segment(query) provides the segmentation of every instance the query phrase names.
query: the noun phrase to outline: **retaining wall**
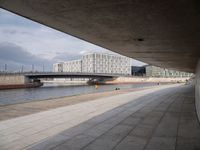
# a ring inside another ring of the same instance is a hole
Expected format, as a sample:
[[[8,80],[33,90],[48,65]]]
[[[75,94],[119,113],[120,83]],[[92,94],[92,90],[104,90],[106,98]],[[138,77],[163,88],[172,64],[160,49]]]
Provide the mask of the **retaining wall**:
[[[0,75],[0,85],[10,85],[23,84],[28,83],[28,78],[24,77],[26,76],[20,75]]]

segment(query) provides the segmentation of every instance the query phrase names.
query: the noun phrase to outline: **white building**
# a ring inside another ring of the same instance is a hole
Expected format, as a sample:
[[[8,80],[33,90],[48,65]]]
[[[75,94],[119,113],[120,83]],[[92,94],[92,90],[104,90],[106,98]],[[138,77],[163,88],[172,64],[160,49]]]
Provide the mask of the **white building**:
[[[75,60],[71,61],[68,61],[63,63],[63,72],[82,72],[82,60]]]
[[[122,56],[108,54],[98,53],[90,53],[92,54],[88,54],[82,57],[82,72],[97,73],[113,74],[117,74],[130,75],[131,73],[131,65],[130,58]]]
[[[84,55],[81,60],[77,60],[65,62],[59,65],[55,65],[55,67],[54,71],[59,72],[59,70],[62,70],[64,72],[75,72],[94,73],[99,73],[112,74],[131,75],[131,63],[130,58],[122,56],[109,54],[101,53],[89,53],[91,54]],[[62,69],[56,69],[60,67],[57,66],[61,66],[64,68]]]
[[[63,72],[63,62],[61,62],[53,64],[53,72]]]

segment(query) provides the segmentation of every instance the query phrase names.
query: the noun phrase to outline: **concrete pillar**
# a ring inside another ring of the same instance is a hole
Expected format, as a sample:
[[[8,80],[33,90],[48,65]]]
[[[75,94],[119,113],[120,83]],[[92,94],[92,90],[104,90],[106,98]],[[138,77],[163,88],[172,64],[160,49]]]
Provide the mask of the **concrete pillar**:
[[[196,73],[195,82],[195,101],[196,109],[199,121],[200,121],[200,58],[199,60],[196,68],[195,75]]]

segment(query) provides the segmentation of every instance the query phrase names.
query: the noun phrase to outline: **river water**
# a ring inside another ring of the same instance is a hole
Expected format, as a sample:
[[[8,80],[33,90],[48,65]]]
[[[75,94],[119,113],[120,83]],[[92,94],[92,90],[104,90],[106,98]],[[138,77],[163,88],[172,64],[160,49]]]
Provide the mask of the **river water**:
[[[112,91],[116,89],[116,88],[125,89],[138,88],[151,86],[158,85],[154,83],[136,83],[132,84],[125,84],[105,85],[100,85],[97,90],[94,85],[68,85],[48,84],[43,84],[45,85],[39,88],[22,89],[2,90],[0,92],[0,106],[12,104],[22,103],[27,102],[55,98],[66,96],[81,95],[79,94],[94,93],[99,92]]]

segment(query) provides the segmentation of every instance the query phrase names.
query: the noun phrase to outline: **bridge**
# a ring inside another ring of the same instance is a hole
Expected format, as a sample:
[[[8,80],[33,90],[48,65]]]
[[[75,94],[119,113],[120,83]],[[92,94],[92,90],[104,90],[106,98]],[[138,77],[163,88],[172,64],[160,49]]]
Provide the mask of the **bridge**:
[[[96,73],[80,73],[76,72],[78,73],[68,72],[38,72],[34,73],[24,73],[23,75],[30,80],[30,79],[34,79],[51,78],[85,78],[89,79],[87,83],[89,84],[102,83],[103,83],[108,80],[113,80],[118,77],[120,76],[124,76],[126,75],[116,74],[112,74]],[[127,74],[126,76],[128,76]]]
[[[97,82],[103,82],[107,80],[112,80],[120,76],[127,76],[128,78],[128,75],[114,74],[95,73],[84,73],[62,72],[24,72],[20,73],[0,73],[0,85],[16,85],[25,84],[33,82],[33,80],[37,79],[37,81],[43,78],[88,78],[90,83]]]
[[[78,73],[68,72],[35,72],[31,73],[21,73],[21,75],[25,75],[24,76],[29,78],[32,79],[50,78],[90,78],[88,79],[93,78],[100,78],[104,79],[115,78],[120,76],[124,76],[125,75],[117,74],[112,74],[96,73],[82,73],[76,72]]]
[[[27,72],[15,73],[11,73],[7,72],[9,73],[0,73],[0,77],[3,76],[23,76],[30,79],[34,79],[49,78],[83,78],[96,79],[94,78],[103,79],[111,79],[124,76],[125,77],[130,77],[130,75],[117,74],[113,74],[97,73],[88,73],[80,72],[82,73],[78,72]]]

